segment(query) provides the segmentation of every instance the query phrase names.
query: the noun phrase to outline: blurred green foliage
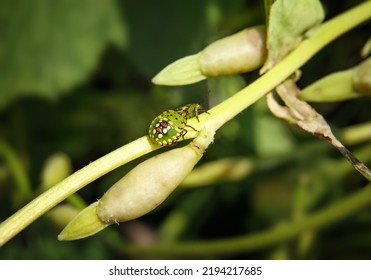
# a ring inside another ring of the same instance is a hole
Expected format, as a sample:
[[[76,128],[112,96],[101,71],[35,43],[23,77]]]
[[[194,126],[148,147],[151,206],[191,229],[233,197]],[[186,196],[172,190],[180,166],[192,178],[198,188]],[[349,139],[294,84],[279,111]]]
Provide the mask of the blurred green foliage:
[[[0,0],[0,219],[4,220],[28,201],[30,197],[38,195],[44,162],[54,153],[62,152],[70,156],[74,171],[116,148],[145,134],[152,118],[166,109],[193,102],[214,106],[257,77],[257,73],[212,79],[192,86],[168,88],[151,85],[151,78],[165,66],[178,58],[195,53],[214,40],[249,26],[265,22],[264,1],[230,1],[226,0],[188,1],[130,1],[98,0],[94,1]],[[278,226],[303,217],[361,188],[366,184],[363,178],[329,145],[286,124],[272,116],[266,107],[265,100],[260,101],[228,123],[217,133],[215,142],[209,149],[201,163],[226,157],[243,156],[250,157],[256,167],[250,175],[237,182],[221,182],[211,186],[178,191],[156,210],[136,221],[112,227],[97,235],[80,241],[60,242],[55,238],[62,229],[45,216],[38,220],[0,249],[0,259],[90,259],[135,258],[140,255],[123,253],[113,244],[115,240],[131,243],[140,242],[177,242],[239,236]],[[242,254],[232,255],[233,258],[258,258],[371,259],[371,209],[369,208],[339,222],[295,238],[289,242]],[[299,84],[303,87],[329,73],[351,67],[360,62],[359,52],[369,36],[370,25],[365,24],[340,38],[323,50],[302,69],[304,74]],[[371,100],[363,98],[330,104],[317,104],[316,108],[323,114],[340,138],[343,130],[349,125],[370,121]],[[106,189],[139,161],[135,161],[116,170],[78,192],[88,204],[101,196]],[[323,1],[327,20],[362,1]],[[362,160],[369,165],[371,161],[371,148],[369,143],[345,143]]]

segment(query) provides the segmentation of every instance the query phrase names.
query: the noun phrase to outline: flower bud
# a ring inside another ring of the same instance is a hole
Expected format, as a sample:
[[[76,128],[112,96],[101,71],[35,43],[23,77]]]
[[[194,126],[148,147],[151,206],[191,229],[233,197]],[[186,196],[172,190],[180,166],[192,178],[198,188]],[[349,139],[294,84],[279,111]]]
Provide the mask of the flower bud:
[[[346,70],[333,73],[326,76],[303,89],[299,94],[299,97],[304,100],[314,102],[329,102],[340,101],[358,97],[365,95],[371,96],[371,57],[355,67]]]
[[[313,102],[331,102],[345,100],[353,98],[360,96],[354,89],[352,81],[353,77],[353,69],[349,69],[347,70],[341,71],[330,74],[309,85],[302,90],[299,94],[300,98],[306,101]]]
[[[206,47],[199,55],[198,60],[202,73],[207,76],[214,76],[227,75],[247,72],[255,70],[263,64],[266,58],[266,34],[264,26],[259,26],[257,27],[247,28],[237,33],[219,40]]]
[[[152,82],[159,85],[182,85],[195,83],[210,77],[242,73],[255,70],[263,64],[267,56],[266,47],[266,34],[264,26],[259,26],[247,28],[230,36],[223,38],[212,43],[199,53],[181,58],[166,67],[153,78]]]
[[[111,223],[127,221],[137,218],[151,211],[164,201],[175,189],[191,171],[202,156],[205,150],[213,140],[214,131],[202,130],[197,138],[186,146],[168,151],[155,156],[145,161],[134,168],[108,190],[99,202],[97,206],[97,214],[104,223]]]
[[[354,69],[354,74],[353,81],[355,89],[360,93],[366,95],[371,96],[371,58],[369,58],[363,62]]]
[[[197,137],[191,143],[184,147],[168,151],[151,158],[138,165],[110,188],[101,200],[93,203],[80,212],[63,230],[58,237],[59,240],[72,240],[84,238],[99,232],[112,223],[127,221],[141,216],[147,213],[163,202],[193,168],[213,139],[215,131],[210,129],[206,129],[201,131]]]
[[[66,178],[71,172],[72,166],[70,158],[66,154],[62,153],[55,153],[46,160],[41,176],[41,183],[43,190],[45,190]]]

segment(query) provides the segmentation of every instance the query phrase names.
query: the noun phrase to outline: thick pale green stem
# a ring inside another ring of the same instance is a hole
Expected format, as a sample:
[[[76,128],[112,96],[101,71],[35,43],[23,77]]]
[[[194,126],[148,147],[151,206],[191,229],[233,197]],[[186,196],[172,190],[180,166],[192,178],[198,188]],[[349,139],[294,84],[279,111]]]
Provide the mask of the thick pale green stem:
[[[263,96],[299,68],[324,46],[339,36],[366,20],[371,16],[371,1],[367,1],[321,25],[312,37],[302,42],[302,44],[290,54],[281,62],[264,75],[229,99],[209,110],[209,114],[203,114],[199,116],[201,123],[191,119],[190,123],[193,127],[201,129],[202,126],[210,126],[210,128],[216,130],[224,124]],[[61,182],[32,201],[27,205],[5,221],[0,226],[0,247],[31,223],[50,209],[72,194],[91,182],[112,170],[157,148],[148,141],[147,137],[143,137],[122,147],[99,159],[73,174]],[[194,137],[198,134],[194,132],[189,132],[186,138]]]
[[[145,136],[126,145],[91,163],[73,174],[36,198],[29,203],[9,218],[0,224],[0,247],[18,233],[43,214],[69,196],[88,184],[112,170],[140,156],[153,150],[155,148],[148,141]]]

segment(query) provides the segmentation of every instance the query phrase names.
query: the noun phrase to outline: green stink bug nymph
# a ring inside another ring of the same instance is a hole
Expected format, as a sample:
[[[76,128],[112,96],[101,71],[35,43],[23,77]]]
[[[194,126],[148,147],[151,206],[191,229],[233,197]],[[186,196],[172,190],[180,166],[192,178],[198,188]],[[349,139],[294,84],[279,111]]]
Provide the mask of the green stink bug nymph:
[[[186,127],[191,127],[194,131],[195,129],[187,124],[187,120],[195,116],[198,120],[198,113],[202,110],[202,106],[198,104],[186,104],[188,105],[171,110],[164,111],[161,115],[157,116],[151,123],[148,133],[150,140],[155,144],[162,146],[170,146],[174,145],[178,142],[180,138],[184,138],[187,132]]]

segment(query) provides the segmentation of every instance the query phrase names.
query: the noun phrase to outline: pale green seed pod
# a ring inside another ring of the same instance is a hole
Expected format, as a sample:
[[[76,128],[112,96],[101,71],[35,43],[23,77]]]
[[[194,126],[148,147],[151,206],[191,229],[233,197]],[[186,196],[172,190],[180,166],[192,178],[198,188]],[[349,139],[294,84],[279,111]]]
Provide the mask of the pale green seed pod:
[[[360,93],[366,95],[371,96],[371,58],[369,58],[363,62],[354,69],[354,74],[353,81],[355,89]]]
[[[306,87],[299,93],[299,97],[304,100],[312,102],[329,102],[340,101],[364,96],[365,95],[371,96],[371,57],[355,67],[346,70],[333,73],[328,75]]]
[[[69,175],[70,175],[72,170],[72,166],[70,158],[66,154],[62,153],[55,153],[48,158],[45,163],[42,171],[41,178],[41,184],[44,191],[57,183],[61,181]]]
[[[97,216],[105,223],[112,223],[128,221],[139,217],[151,211],[164,201],[184,179],[188,175],[199,160],[210,143],[213,141],[214,131],[206,130],[202,130],[197,138],[186,146],[168,151],[155,156],[145,161],[134,168],[108,190],[99,202],[97,206]]]
[[[330,74],[309,85],[300,92],[299,95],[300,98],[306,101],[313,102],[331,102],[345,100],[361,96],[354,88],[353,82],[352,82],[354,70],[352,69],[347,70],[341,71]]]
[[[203,129],[193,141],[184,147],[165,152],[147,160],[137,166],[110,188],[101,200],[93,203],[80,212],[63,230],[58,237],[59,240],[74,240],[84,238],[97,233],[113,223],[127,221],[142,216],[150,211],[166,199],[169,195],[187,175],[202,156],[207,147],[212,143],[215,131],[211,129]]]
[[[190,84],[195,83],[210,77],[242,73],[252,71],[260,67],[264,62],[267,56],[266,45],[266,35],[265,26],[255,26],[243,30],[235,34],[218,40],[212,43],[199,53],[187,56],[177,60],[166,67],[155,76],[151,81],[155,84],[172,86]]]
[[[252,71],[261,66],[265,61],[267,55],[266,46],[266,33],[265,26],[259,26],[255,27],[247,28],[237,33],[214,42],[201,51],[198,57],[198,60],[202,73],[207,76],[217,76],[241,73]]]

